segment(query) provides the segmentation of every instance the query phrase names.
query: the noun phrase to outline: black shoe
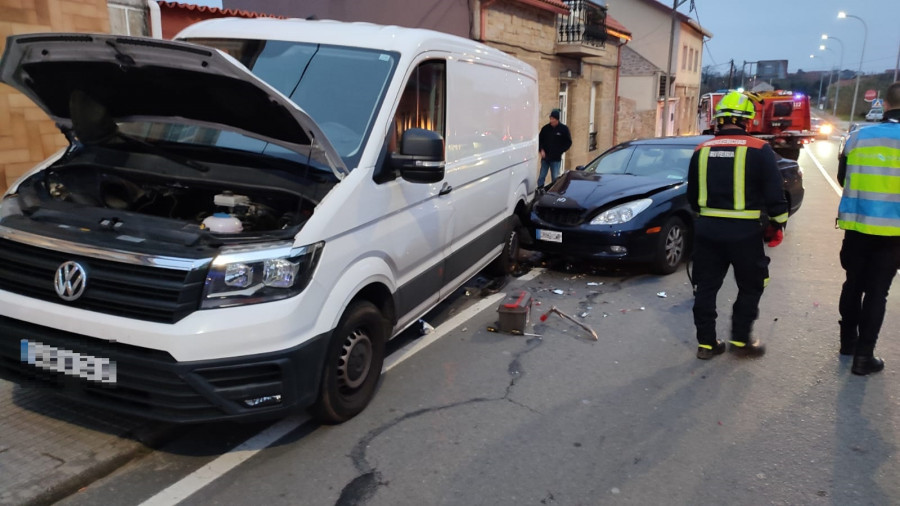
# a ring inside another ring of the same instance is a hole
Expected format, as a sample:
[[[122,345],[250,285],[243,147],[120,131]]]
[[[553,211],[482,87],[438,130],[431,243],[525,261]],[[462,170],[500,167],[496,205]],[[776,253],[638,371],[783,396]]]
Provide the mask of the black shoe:
[[[882,359],[872,356],[855,356],[853,360],[851,371],[853,374],[862,376],[881,371],[884,369],[884,362]]]
[[[730,351],[736,355],[742,357],[759,357],[765,354],[765,345],[758,339],[754,339],[749,342],[737,341],[733,340],[728,342],[731,344]]]
[[[707,347],[708,345],[702,345],[698,346],[697,358],[703,360],[708,360],[712,358],[725,352],[726,350],[726,343],[722,341],[717,340],[715,345],[711,347]]]

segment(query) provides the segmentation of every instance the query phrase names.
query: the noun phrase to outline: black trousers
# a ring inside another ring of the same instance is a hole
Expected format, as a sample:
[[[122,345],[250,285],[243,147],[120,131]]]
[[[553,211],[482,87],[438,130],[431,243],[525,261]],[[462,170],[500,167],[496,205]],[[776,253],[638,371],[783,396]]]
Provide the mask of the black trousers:
[[[768,279],[768,269],[769,259],[765,254],[761,230],[739,238],[726,240],[715,237],[697,235],[695,240],[692,261],[692,278],[695,298],[693,308],[694,321],[697,332],[698,344],[714,345],[716,341],[716,297],[730,266],[733,267],[734,276],[738,289],[738,295],[732,307],[732,341],[749,342],[753,324],[758,316],[758,305]]]
[[[869,356],[873,353],[880,329],[883,323],[889,289],[900,265],[900,238],[869,235],[846,230],[840,253],[840,264],[846,272],[846,279],[843,285],[839,303],[843,332],[858,335],[859,339],[856,348],[856,355]]]

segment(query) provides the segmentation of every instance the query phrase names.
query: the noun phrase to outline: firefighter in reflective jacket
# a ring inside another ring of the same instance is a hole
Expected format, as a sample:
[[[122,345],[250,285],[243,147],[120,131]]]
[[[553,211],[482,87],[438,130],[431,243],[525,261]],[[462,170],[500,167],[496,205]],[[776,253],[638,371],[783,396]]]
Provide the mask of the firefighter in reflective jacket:
[[[755,116],[755,109],[749,97],[733,90],[722,98],[714,111],[718,127],[716,137],[696,147],[689,166],[687,192],[690,205],[699,215],[695,222],[695,237],[692,260],[692,280],[695,298],[693,312],[697,334],[699,359],[709,359],[724,352],[727,345],[716,337],[716,296],[731,265],[739,292],[732,309],[731,350],[740,356],[761,356],[765,351],[763,344],[751,336],[752,326],[758,315],[758,304],[768,280],[769,259],[765,254],[763,242],[768,242],[770,247],[777,246],[783,238],[783,229],[788,217],[788,204],[784,195],[782,178],[776,163],[775,153],[769,144],[746,133],[744,124]]]

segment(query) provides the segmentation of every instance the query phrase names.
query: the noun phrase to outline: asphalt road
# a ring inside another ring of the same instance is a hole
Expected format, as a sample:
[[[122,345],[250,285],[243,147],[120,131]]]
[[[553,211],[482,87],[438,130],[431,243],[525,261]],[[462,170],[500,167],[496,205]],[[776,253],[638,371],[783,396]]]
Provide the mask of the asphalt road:
[[[432,317],[440,339],[426,341],[430,335],[404,342],[393,358],[415,347],[423,348],[388,370],[371,405],[357,418],[338,426],[316,426],[300,416],[271,425],[205,425],[183,430],[180,436],[66,499],[59,504],[211,504],[322,505],[715,504],[749,505],[770,504],[876,505],[900,503],[900,463],[897,459],[900,401],[896,389],[900,360],[898,297],[888,300],[888,313],[877,352],[887,361],[885,372],[865,378],[850,375],[849,361],[838,357],[837,303],[843,276],[837,259],[842,233],[833,227],[839,197],[828,177],[834,178],[837,142],[818,141],[801,155],[807,193],[802,208],[789,222],[783,245],[769,250],[771,282],[763,298],[755,332],[769,347],[765,358],[746,360],[726,354],[709,361],[697,360],[691,313],[692,295],[684,269],[663,278],[635,271],[547,268],[534,271],[534,278],[513,279],[503,291],[529,290],[536,302],[526,337],[487,332],[497,319],[495,303],[469,317],[466,309],[490,299],[463,294]],[[727,338],[735,287],[729,278],[719,295],[719,334]],[[579,327],[552,313],[544,323],[537,318],[553,305],[597,331],[598,342]]]

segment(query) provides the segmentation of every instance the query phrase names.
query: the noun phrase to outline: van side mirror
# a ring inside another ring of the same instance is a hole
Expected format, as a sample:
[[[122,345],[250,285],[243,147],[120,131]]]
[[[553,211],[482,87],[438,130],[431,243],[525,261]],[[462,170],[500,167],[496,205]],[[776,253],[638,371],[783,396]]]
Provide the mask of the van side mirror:
[[[445,161],[444,156],[444,141],[441,135],[434,131],[416,128],[412,128],[405,131],[402,135],[399,154],[395,153],[391,155],[391,165],[394,169],[399,171],[402,178],[413,183],[434,183],[440,181],[444,178]]]

